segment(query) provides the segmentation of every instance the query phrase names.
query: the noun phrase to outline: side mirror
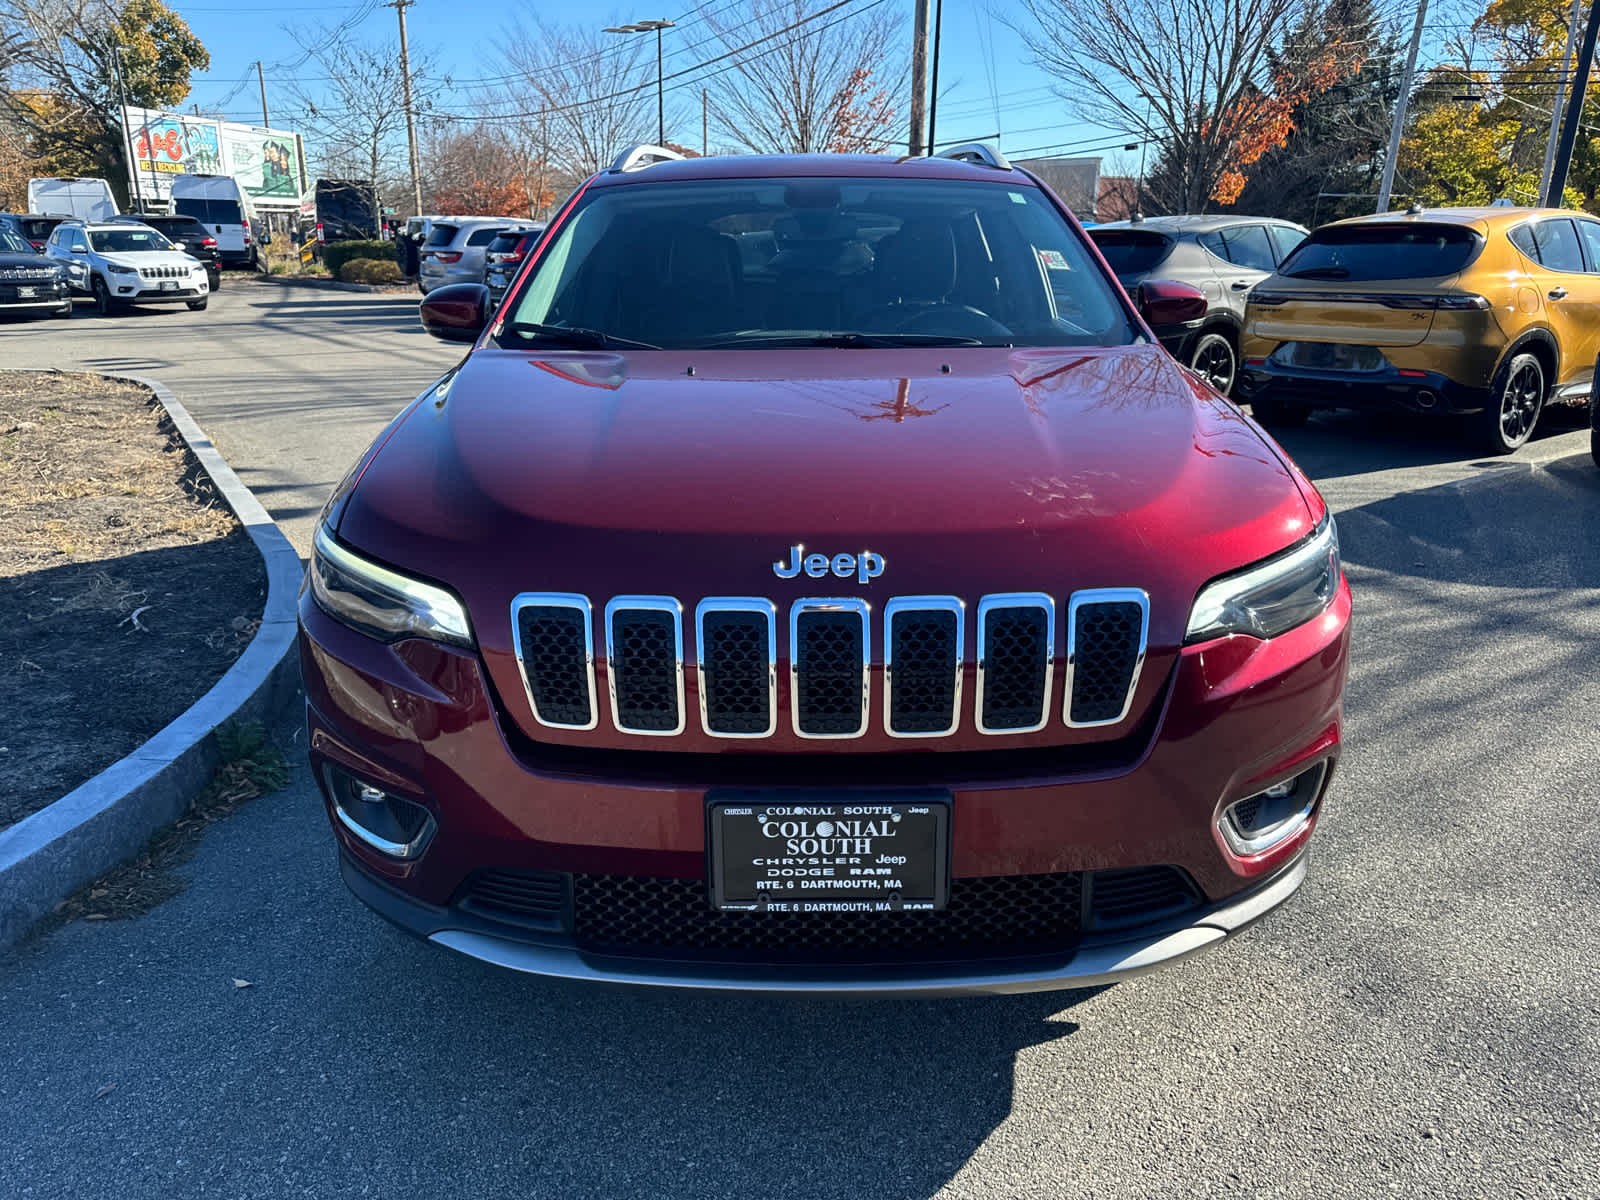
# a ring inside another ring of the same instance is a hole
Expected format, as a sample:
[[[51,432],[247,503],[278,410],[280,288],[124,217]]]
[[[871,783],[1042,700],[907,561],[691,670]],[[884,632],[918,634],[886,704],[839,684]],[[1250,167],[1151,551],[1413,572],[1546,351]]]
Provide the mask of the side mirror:
[[[462,283],[440,287],[424,297],[420,306],[420,319],[427,333],[442,340],[458,342],[474,342],[487,324],[490,310],[488,289],[482,284]]]
[[[71,247],[71,253],[88,253],[88,246],[84,243],[73,243]]]
[[[1146,322],[1153,327],[1185,324],[1203,319],[1208,311],[1208,301],[1200,289],[1189,284],[1168,280],[1147,280],[1136,287],[1135,304]]]

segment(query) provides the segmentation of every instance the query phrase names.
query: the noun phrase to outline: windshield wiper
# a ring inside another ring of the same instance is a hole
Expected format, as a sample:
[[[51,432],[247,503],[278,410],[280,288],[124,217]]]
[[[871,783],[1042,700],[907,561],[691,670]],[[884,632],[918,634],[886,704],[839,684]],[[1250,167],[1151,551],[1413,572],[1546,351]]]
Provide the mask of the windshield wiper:
[[[1349,278],[1350,273],[1349,269],[1341,266],[1322,266],[1308,268],[1301,271],[1288,272],[1286,277],[1295,278],[1314,278],[1337,279]]]
[[[564,342],[570,346],[586,348],[625,348],[659,350],[659,346],[645,342],[621,337],[598,330],[581,327],[524,322],[506,322],[505,329],[525,337]]]
[[[868,334],[849,332],[829,332],[809,334],[776,334],[739,337],[704,344],[700,349],[779,347],[881,348],[905,346],[981,346],[985,344],[981,339],[963,336],[913,332]]]

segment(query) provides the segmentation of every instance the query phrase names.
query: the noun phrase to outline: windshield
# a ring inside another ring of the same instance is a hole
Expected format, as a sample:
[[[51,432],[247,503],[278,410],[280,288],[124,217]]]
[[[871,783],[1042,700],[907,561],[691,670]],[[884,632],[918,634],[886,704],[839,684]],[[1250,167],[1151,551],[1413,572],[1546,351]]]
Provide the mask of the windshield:
[[[88,235],[92,250],[101,253],[116,253],[162,251],[168,251],[176,249],[161,233],[151,228],[131,226],[125,229],[102,229],[90,231]]]
[[[1119,276],[1138,275],[1151,271],[1165,258],[1174,243],[1171,239],[1157,232],[1113,229],[1096,229],[1088,233],[1113,271]]]
[[[36,255],[33,245],[14,234],[4,226],[0,226],[0,252],[19,254]]]
[[[172,205],[175,212],[192,217],[206,224],[243,224],[245,218],[238,200],[195,197],[182,197],[173,199]]]
[[[1482,239],[1468,227],[1452,224],[1396,223],[1325,227],[1309,236],[1278,270],[1285,277],[1366,281],[1438,277],[1457,274],[1473,259]]]
[[[1136,336],[1112,283],[1099,271],[1070,225],[1037,188],[976,181],[802,178],[680,182],[592,189],[567,220],[496,331],[502,346],[538,339],[659,348],[742,348],[761,345],[1124,345]]]

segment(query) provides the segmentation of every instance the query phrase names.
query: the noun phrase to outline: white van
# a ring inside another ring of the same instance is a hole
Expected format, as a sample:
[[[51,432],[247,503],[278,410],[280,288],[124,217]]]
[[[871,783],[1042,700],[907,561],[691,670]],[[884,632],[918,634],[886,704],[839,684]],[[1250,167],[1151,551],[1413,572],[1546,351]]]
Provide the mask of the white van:
[[[27,189],[28,211],[32,213],[70,216],[86,222],[103,222],[117,215],[118,207],[108,183],[104,178],[73,177],[69,178],[35,178],[29,180]]]
[[[185,174],[174,177],[171,188],[171,204],[173,213],[194,217],[216,238],[219,255],[223,264],[256,267],[257,249],[253,234],[256,216],[250,197],[230,175]]]

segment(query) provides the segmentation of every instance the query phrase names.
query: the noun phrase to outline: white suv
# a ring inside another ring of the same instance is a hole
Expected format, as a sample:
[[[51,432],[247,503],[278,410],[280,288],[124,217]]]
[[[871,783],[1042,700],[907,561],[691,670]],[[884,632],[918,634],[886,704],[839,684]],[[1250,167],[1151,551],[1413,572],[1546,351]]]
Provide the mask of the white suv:
[[[101,315],[113,314],[131,303],[185,303],[190,310],[206,309],[210,289],[205,266],[173,244],[155,228],[128,223],[93,223],[65,222],[52,232],[45,254],[63,264],[73,290],[91,294]]]
[[[447,284],[468,282],[481,284],[485,282],[487,248],[497,235],[507,230],[536,228],[539,223],[526,219],[507,217],[434,217],[429,235],[420,252],[419,287],[424,294]]]

